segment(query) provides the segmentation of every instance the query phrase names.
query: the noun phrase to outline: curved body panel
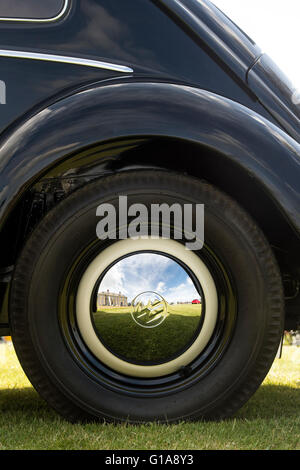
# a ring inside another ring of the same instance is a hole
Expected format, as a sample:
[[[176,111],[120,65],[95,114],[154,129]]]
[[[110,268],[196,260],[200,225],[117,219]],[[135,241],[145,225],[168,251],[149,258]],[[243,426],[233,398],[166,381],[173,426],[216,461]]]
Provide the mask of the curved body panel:
[[[121,139],[127,137],[160,136],[176,138],[200,144],[208,149],[212,149],[225,155],[232,161],[241,166],[259,182],[278,204],[296,230],[300,233],[300,199],[299,190],[300,168],[300,145],[271,123],[252,111],[232,101],[207,91],[172,83],[141,82],[129,80],[123,80],[100,86],[93,86],[50,105],[18,126],[2,143],[0,153],[1,196],[0,205],[0,215],[2,222],[24,191],[51,168],[82,149],[102,142]]]
[[[170,0],[136,0],[128,2],[121,0],[71,0],[67,12],[59,20],[48,23],[9,21],[0,21],[0,79],[6,83],[7,89],[6,106],[0,111],[0,133],[30,110],[40,107],[43,102],[51,100],[53,96],[90,83],[122,76],[120,69],[129,73],[134,72],[135,76],[154,77],[160,80],[179,81],[232,99],[250,108],[272,121],[276,122],[267,110],[257,100],[246,83],[246,73],[260,52],[220,11],[209,2],[198,2]],[[82,66],[87,63],[105,63],[114,67],[102,68]],[[68,63],[62,61],[67,57]]]
[[[300,143],[300,101],[295,99],[295,89],[289,80],[266,54],[263,54],[251,69],[248,74],[247,80],[252,90],[259,98],[265,107],[269,109],[283,128]]]

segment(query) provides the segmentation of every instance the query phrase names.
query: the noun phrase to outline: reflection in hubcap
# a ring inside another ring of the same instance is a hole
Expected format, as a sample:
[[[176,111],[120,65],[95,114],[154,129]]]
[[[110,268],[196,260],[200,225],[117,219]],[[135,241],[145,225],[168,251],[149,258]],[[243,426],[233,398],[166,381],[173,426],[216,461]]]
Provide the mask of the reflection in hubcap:
[[[206,265],[194,252],[187,250],[184,245],[174,240],[158,238],[120,240],[101,251],[91,262],[81,278],[76,295],[76,317],[80,334],[86,346],[102,365],[125,376],[145,378],[163,377],[178,371],[193,362],[202,352],[209,343],[216,325],[218,313],[218,297],[215,283]],[[132,303],[137,296],[148,291],[161,295],[167,304],[167,316],[158,328],[143,328],[133,320],[131,313]]]
[[[92,318],[95,331],[100,341],[114,355],[128,362],[135,364],[148,365],[159,364],[172,360],[182,353],[192,344],[200,330],[202,322],[202,310],[200,286],[196,286],[191,276],[184,267],[172,258],[159,253],[151,252],[147,253],[135,253],[119,260],[110,267],[102,278],[98,290],[96,311],[92,312]]]
[[[167,318],[168,314],[168,305],[164,298],[161,295],[154,292],[145,292],[135,297],[135,298],[132,302],[131,315],[134,321],[140,326],[146,328],[154,328],[162,324],[163,321]]]

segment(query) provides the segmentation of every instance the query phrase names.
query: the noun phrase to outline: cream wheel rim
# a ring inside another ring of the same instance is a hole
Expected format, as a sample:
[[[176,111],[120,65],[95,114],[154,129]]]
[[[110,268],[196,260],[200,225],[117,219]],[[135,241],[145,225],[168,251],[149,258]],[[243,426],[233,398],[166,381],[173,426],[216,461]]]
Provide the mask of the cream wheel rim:
[[[111,369],[124,375],[143,378],[161,377],[171,374],[188,365],[203,351],[208,344],[213,334],[217,322],[218,310],[218,298],[215,283],[208,269],[202,260],[193,252],[186,249],[184,245],[174,240],[166,239],[141,238],[137,240],[132,239],[120,240],[102,251],[90,264],[84,273],[79,284],[76,300],[76,315],[79,331],[86,345],[96,358]],[[125,256],[149,251],[158,252],[162,254],[179,260],[189,268],[201,286],[205,302],[205,315],[200,331],[190,346],[181,354],[175,358],[164,363],[152,365],[143,365],[135,364],[126,361],[111,352],[101,340],[95,330],[91,315],[90,305],[96,283],[104,271],[115,262]]]

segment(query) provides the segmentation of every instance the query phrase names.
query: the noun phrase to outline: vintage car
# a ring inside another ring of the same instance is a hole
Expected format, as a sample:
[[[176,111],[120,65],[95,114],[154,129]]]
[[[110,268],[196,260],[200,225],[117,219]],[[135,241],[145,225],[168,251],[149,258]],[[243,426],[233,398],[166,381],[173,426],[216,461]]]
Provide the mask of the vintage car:
[[[93,419],[120,422],[174,422],[193,419],[222,419],[233,415],[259,387],[274,361],[284,329],[297,329],[300,318],[300,117],[299,96],[284,75],[250,38],[209,0],[0,0],[0,111],[1,335],[11,335],[20,362],[32,385],[53,408],[70,421]],[[203,243],[193,250],[186,245],[194,232],[178,232],[175,210],[182,210],[190,206],[191,226],[197,222],[197,208],[203,208]],[[158,219],[156,236],[149,235],[149,221],[133,219],[133,215],[153,207],[169,208],[169,220]],[[115,211],[117,225],[105,233],[104,212]],[[130,223],[140,224],[140,236],[129,236]]]

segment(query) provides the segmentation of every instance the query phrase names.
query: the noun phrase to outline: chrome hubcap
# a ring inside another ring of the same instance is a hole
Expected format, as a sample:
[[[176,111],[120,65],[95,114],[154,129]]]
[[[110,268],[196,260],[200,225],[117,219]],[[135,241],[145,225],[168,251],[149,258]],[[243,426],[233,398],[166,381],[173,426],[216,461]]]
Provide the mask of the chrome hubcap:
[[[133,299],[132,304],[131,311],[131,315],[134,321],[140,326],[144,328],[153,328],[157,327],[162,324],[169,314],[168,309],[168,305],[165,299],[159,294],[155,292],[145,292],[138,295]]]
[[[119,373],[137,377],[159,377],[170,374],[189,364],[198,356],[208,343],[213,333],[217,318],[218,304],[216,288],[212,277],[203,262],[192,252],[176,241],[163,239],[147,239],[133,240],[129,239],[117,242],[98,255],[90,265],[82,277],[77,294],[76,313],[79,330],[85,343],[92,353],[103,363]]]

